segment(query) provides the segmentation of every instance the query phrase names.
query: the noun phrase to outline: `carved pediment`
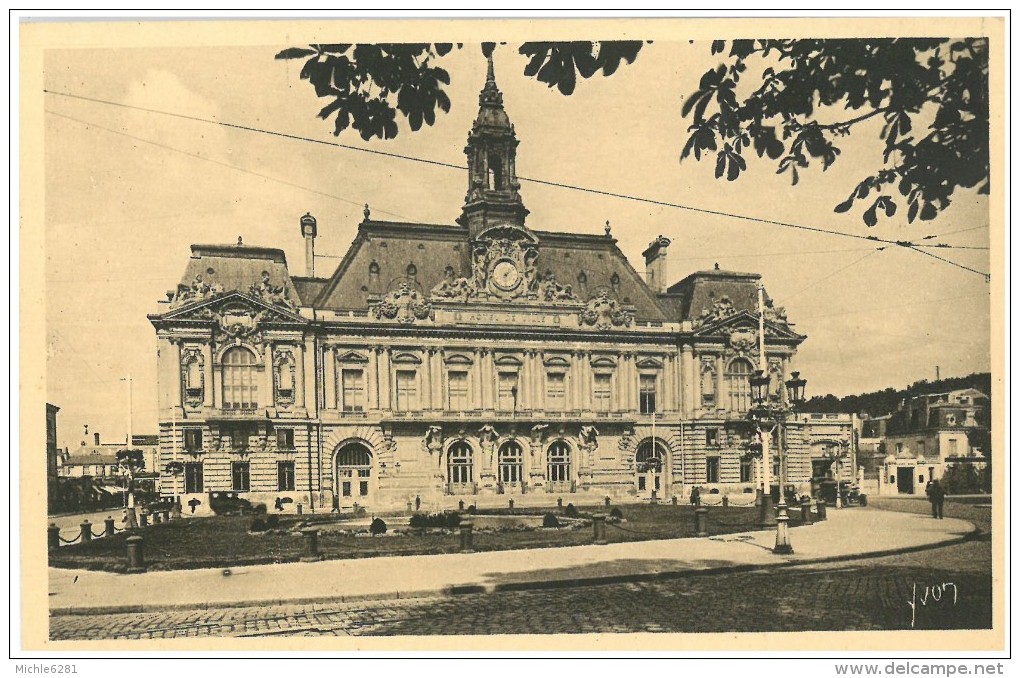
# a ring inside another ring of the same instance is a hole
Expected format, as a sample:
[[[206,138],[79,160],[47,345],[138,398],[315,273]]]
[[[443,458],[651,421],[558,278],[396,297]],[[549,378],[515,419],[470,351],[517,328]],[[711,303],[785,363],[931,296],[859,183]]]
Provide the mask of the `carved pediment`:
[[[337,357],[338,362],[343,363],[368,363],[368,358],[354,351],[349,351]]]
[[[236,291],[232,291],[215,298],[203,300],[172,311],[160,317],[160,321],[212,323],[214,335],[220,340],[227,339],[240,339],[251,340],[257,343],[262,341],[262,331],[266,325],[281,324],[290,325],[307,323],[304,319],[287,309],[269,304],[246,293]]]
[[[405,281],[401,281],[399,285],[378,302],[370,305],[370,313],[379,320],[387,319],[410,325],[416,321],[426,320],[432,318],[432,306],[424,297],[424,295]]]
[[[724,338],[729,342],[735,341],[737,345],[743,344],[749,334],[753,334],[753,339],[757,341],[758,325],[758,315],[747,311],[740,311],[720,318],[715,318],[703,323],[695,322],[695,336],[702,337],[715,337]],[[765,336],[782,339],[804,339],[792,330],[788,324],[770,321],[766,312],[765,329]],[[732,342],[730,347],[737,347]]]

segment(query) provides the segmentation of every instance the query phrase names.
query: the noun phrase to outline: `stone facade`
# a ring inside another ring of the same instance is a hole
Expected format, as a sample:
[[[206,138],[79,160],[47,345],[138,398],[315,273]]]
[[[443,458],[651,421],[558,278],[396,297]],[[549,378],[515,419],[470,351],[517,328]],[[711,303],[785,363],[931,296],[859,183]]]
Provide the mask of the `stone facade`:
[[[467,141],[468,193],[455,226],[374,221],[368,208],[351,247],[331,277],[292,277],[282,250],[243,245],[195,245],[182,280],[150,318],[158,338],[162,467],[177,471],[161,482],[164,495],[235,491],[254,500],[272,502],[285,497],[309,507],[404,507],[419,500],[428,509],[467,504],[528,503],[685,498],[696,484],[705,492],[749,493],[759,472],[742,455],[753,431],[748,422],[749,378],[759,363],[758,345],[763,327],[767,369],[780,384],[802,339],[766,293],[761,320],[758,305],[759,274],[713,270],[696,272],[667,288],[661,278],[669,239],[659,236],[644,253],[650,277],[644,280],[621,253],[607,223],[604,236],[530,229],[515,170],[517,141],[490,68],[478,115]],[[827,427],[850,439],[850,425],[794,419],[789,425],[788,481],[806,487],[811,475],[813,427]],[[301,220],[304,237],[316,237],[307,215]]]

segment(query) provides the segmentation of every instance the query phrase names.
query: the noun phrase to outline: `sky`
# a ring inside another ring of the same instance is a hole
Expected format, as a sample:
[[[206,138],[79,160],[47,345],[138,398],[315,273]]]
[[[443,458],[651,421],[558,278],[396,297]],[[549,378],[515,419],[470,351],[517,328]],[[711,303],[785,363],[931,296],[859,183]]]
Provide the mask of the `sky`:
[[[134,434],[156,432],[156,340],[147,316],[181,278],[193,243],[244,243],[284,248],[292,275],[305,275],[299,217],[309,211],[319,220],[318,254],[317,274],[330,274],[354,238],[366,202],[374,218],[451,224],[459,213],[467,181],[461,171],[60,96],[46,95],[44,120],[47,401],[59,405],[59,445],[77,446],[85,424],[108,440],[125,438],[129,417]],[[989,287],[982,277],[898,247],[879,251],[865,242],[523,182],[522,196],[531,213],[526,224],[537,230],[602,233],[606,219],[635,269],[644,270],[640,253],[659,233],[672,239],[666,266],[670,282],[718,263],[722,269],[757,272],[805,340],[794,365],[808,378],[808,394],[851,394],[930,379],[990,370]],[[749,156],[747,174],[734,183],[714,179],[714,161],[679,160],[688,123],[679,112],[705,70],[720,63],[707,41],[656,41],[612,76],[583,81],[569,98],[522,74],[527,60],[512,45],[500,46],[495,55],[496,77],[519,139],[518,175],[738,214],[885,238],[908,239],[959,231],[940,240],[959,245],[988,247],[989,198],[964,192],[933,222],[906,224],[905,211],[869,230],[856,210],[844,215],[832,212],[882,154],[876,127],[856,129],[832,169],[804,171],[796,188],[770,164]],[[315,118],[323,104],[299,74],[301,62],[273,60],[278,50],[301,43],[283,37],[274,45],[176,47],[53,49],[46,52],[44,84],[48,90],[458,164],[464,163],[463,148],[486,72],[478,45],[467,44],[441,61],[451,76],[452,111],[415,134],[404,123],[396,140],[363,142],[353,131],[335,139],[332,122]],[[988,250],[936,250],[971,268],[989,271]]]

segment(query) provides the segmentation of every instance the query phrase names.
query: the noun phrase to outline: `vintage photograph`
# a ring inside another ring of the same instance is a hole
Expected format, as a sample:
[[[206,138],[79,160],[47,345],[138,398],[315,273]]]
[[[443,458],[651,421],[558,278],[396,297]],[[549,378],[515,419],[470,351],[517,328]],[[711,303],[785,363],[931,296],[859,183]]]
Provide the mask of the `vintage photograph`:
[[[37,134],[21,141],[40,169],[33,252],[43,291],[36,377],[40,401],[28,416],[46,420],[46,453],[22,449],[22,472],[45,484],[29,531],[39,546],[40,623],[46,649],[200,648],[210,641],[260,639],[280,648],[367,646],[368,638],[453,637],[465,648],[509,635],[527,638],[705,649],[775,637],[785,648],[936,647],[964,650],[1002,649],[1000,555],[1003,477],[1001,350],[1001,175],[1002,20],[936,19],[900,26],[879,21],[764,22],[760,25],[673,21],[547,23],[302,21],[283,27],[253,22],[24,25],[22,40],[46,42],[25,97],[38,105]]]

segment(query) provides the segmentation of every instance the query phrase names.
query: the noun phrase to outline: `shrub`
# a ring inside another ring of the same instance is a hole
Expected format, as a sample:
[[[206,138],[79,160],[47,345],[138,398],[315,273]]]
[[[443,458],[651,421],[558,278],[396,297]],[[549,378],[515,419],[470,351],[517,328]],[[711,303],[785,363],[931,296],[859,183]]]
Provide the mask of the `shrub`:
[[[274,514],[270,515],[266,518],[266,525],[268,529],[275,529],[279,527],[279,515]]]
[[[249,532],[264,532],[267,528],[266,521],[260,517],[255,517],[251,522],[249,528]]]
[[[720,492],[719,488],[713,488],[708,492],[711,494],[720,494]]]
[[[610,512],[609,517],[617,519],[622,519],[623,515],[621,509],[618,507],[613,507]]]
[[[572,503],[568,503],[564,512],[567,517],[574,518],[578,517],[579,514],[577,509]]]
[[[543,527],[548,528],[555,528],[560,527],[560,523],[556,515],[552,513],[546,513],[543,517]]]
[[[476,505],[473,504],[468,507],[467,512],[468,514],[472,515],[476,515],[477,513],[477,509]]]
[[[253,508],[253,513],[257,516],[263,516],[267,514],[267,506],[263,503],[258,503]]]
[[[352,508],[353,513],[354,517],[363,517],[367,515],[367,509],[364,508],[355,503]]]
[[[371,523],[369,530],[372,535],[384,534],[387,530],[387,526],[385,522],[380,518],[374,518]]]

